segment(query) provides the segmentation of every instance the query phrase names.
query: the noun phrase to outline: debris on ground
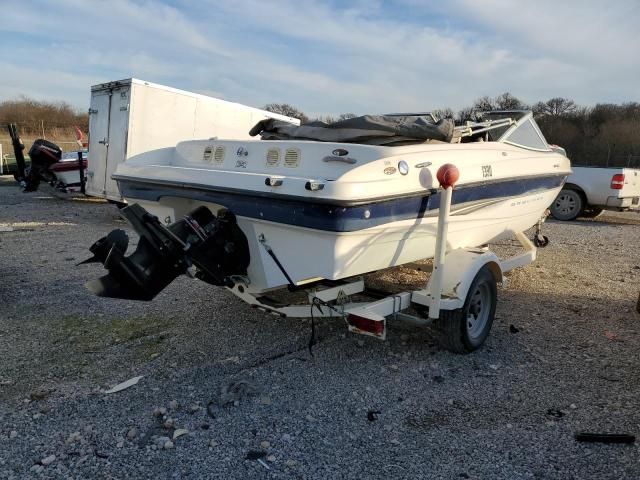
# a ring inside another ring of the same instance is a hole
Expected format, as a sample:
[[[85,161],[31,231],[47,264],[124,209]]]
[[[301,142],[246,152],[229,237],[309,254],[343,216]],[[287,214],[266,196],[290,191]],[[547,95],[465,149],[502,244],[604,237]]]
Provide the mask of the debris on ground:
[[[176,429],[173,434],[173,440],[175,440],[181,436],[188,434],[190,432],[186,429]]]
[[[604,336],[608,339],[612,341],[616,341],[620,342],[622,341],[618,336],[616,333],[607,330],[607,331],[604,332]]]
[[[116,393],[131,387],[131,386],[136,385],[143,376],[137,376],[119,384],[104,392],[106,394],[111,394]]]
[[[597,433],[580,432],[575,434],[575,440],[582,442],[613,443],[617,443],[628,444],[634,443],[636,438],[634,435],[626,434]]]

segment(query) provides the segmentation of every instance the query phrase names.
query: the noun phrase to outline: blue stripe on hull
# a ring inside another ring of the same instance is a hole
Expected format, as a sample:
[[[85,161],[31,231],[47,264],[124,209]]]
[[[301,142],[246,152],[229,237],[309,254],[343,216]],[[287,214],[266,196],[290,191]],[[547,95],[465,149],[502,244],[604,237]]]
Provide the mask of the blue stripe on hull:
[[[440,202],[440,193],[397,198],[360,205],[342,206],[290,199],[280,196],[267,197],[258,195],[231,193],[168,185],[147,183],[140,181],[119,180],[120,193],[127,199],[136,200],[158,201],[162,197],[172,197],[185,198],[222,205],[240,216],[326,231],[347,232],[360,230],[398,221],[424,217],[429,211],[438,209]],[[479,201],[527,195],[561,186],[565,180],[565,176],[546,176],[475,185],[454,190],[452,198],[453,205]],[[365,218],[366,210],[370,214]]]

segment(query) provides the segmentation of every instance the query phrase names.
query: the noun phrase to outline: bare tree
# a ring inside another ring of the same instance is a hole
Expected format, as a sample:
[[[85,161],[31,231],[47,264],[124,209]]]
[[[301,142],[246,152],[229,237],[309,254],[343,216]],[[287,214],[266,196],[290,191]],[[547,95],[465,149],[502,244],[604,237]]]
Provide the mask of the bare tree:
[[[295,107],[285,103],[280,104],[276,103],[272,103],[264,106],[263,109],[273,113],[277,113],[283,115],[300,119],[301,123],[306,123],[309,119],[304,113]]]
[[[474,107],[468,107],[458,111],[456,118],[458,122],[462,124],[468,121],[477,121],[477,112]]]
[[[322,122],[326,124],[330,124],[334,123],[338,120],[337,118],[330,115],[325,115],[327,116],[319,116],[313,119],[312,121],[317,121]]]
[[[452,109],[447,107],[448,108],[437,109],[433,110],[432,113],[436,118],[441,119],[448,118],[453,119],[455,118],[455,114],[453,110]]]
[[[538,102],[534,107],[534,113],[541,115],[561,116],[573,113],[577,110],[577,106],[573,100],[568,99],[561,97],[555,97],[545,102]]]
[[[521,110],[527,108],[526,104],[519,99],[508,92],[506,92],[494,98],[494,104],[498,110]]]
[[[488,96],[484,96],[477,99],[474,103],[472,107],[473,112],[491,111],[496,109],[496,104],[492,98]]]
[[[55,129],[65,130],[70,129],[77,125],[83,132],[88,130],[88,114],[76,110],[66,102],[53,102],[39,101],[22,95],[19,99],[0,102],[0,124],[17,123],[23,135],[35,134],[40,136],[43,128],[48,130]]]
[[[357,117],[357,115],[353,113],[343,113],[338,116],[338,120],[345,120]]]

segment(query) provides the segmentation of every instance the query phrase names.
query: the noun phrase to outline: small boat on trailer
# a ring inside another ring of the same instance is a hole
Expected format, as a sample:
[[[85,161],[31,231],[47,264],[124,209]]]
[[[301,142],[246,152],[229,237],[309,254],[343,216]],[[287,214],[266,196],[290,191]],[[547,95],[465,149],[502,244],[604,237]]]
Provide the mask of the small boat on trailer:
[[[59,191],[66,193],[80,191],[84,194],[84,185],[86,181],[87,159],[87,152],[82,142],[83,134],[76,126],[78,144],[81,150],[68,152],[63,152],[59,146],[45,139],[36,139],[29,150],[30,164],[27,168],[23,152],[24,146],[20,138],[15,124],[9,124],[8,128],[15,154],[17,170],[14,176],[26,192],[36,191],[43,180]]]
[[[335,316],[345,319],[351,331],[385,338],[389,320],[402,319],[421,323],[435,321],[447,348],[464,353],[479,348],[488,334],[496,308],[496,283],[504,281],[504,272],[535,260],[536,248],[547,242],[537,231],[533,244],[523,232],[540,224],[572,168],[563,150],[548,145],[529,112],[491,112],[481,121],[458,126],[423,115],[365,116],[331,125],[313,124],[297,126],[274,120],[260,122],[252,133],[262,135],[262,141],[202,140],[182,142],[173,148],[131,159],[119,166],[114,176],[130,206],[121,211],[141,238],[134,253],[126,257],[128,241],[125,231],[117,230],[92,245],[93,260],[102,262],[110,274],[88,283],[88,288],[99,296],[150,300],[179,275],[185,273],[228,290],[247,303],[268,312],[290,317]],[[433,257],[434,271],[424,288],[361,301],[368,292],[365,274]],[[511,235],[519,241],[525,252],[502,261],[485,245]],[[308,303],[304,306],[273,299],[272,291],[306,291]]]
[[[64,193],[78,192],[82,191],[83,182],[86,183],[86,173],[88,164],[87,157],[87,150],[63,152],[59,161],[49,166],[48,171],[51,175],[47,179],[52,187]],[[80,154],[82,157],[82,165],[80,165]]]

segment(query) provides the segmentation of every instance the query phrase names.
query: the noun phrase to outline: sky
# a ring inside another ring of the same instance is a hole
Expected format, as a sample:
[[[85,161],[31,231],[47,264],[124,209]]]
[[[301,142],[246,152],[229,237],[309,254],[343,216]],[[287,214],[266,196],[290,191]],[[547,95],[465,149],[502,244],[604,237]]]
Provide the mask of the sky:
[[[290,103],[311,116],[351,112],[356,114],[419,111],[450,107],[457,111],[484,95],[495,96],[507,91],[529,104],[561,95],[584,105],[607,102],[640,101],[640,0],[538,0],[534,1],[480,0],[357,0],[352,2],[307,0],[54,0],[0,0],[0,101],[26,95],[40,100],[65,101],[82,111],[88,108],[91,84],[132,77],[259,107],[267,103]]]

